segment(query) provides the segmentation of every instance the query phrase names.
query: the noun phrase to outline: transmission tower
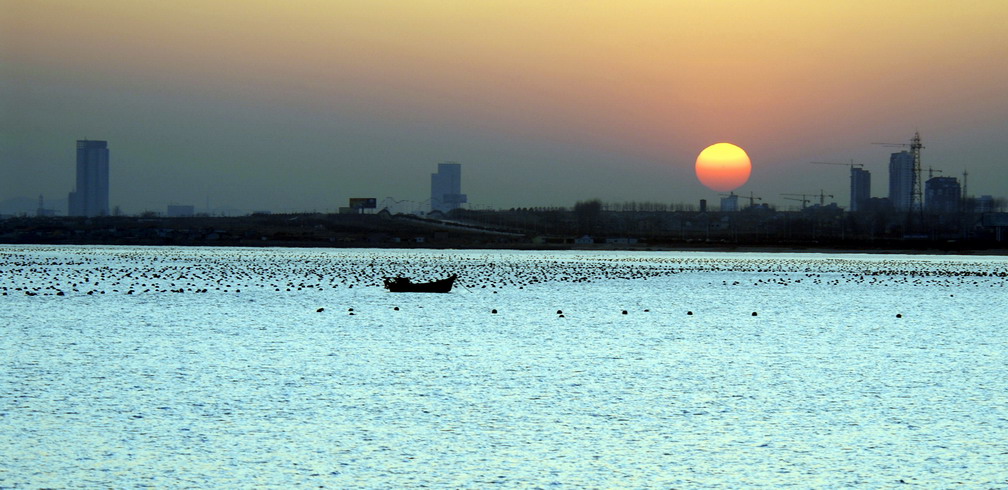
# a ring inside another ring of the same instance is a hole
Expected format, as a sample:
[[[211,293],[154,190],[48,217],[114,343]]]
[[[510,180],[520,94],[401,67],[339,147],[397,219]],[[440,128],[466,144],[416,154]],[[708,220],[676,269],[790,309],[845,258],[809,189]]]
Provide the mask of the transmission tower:
[[[921,142],[919,131],[915,131],[914,137],[912,138],[910,146],[913,160],[913,172],[911,209],[923,214],[922,186],[921,185],[921,159],[920,150],[924,148]]]
[[[923,227],[924,220],[921,178],[921,150],[925,148],[921,143],[919,131],[915,131],[914,135],[909,144],[903,143],[874,143],[879,145],[891,147],[909,147],[913,162],[911,181],[911,201],[907,216],[908,228],[912,226],[912,218],[914,214],[918,215],[920,226]]]

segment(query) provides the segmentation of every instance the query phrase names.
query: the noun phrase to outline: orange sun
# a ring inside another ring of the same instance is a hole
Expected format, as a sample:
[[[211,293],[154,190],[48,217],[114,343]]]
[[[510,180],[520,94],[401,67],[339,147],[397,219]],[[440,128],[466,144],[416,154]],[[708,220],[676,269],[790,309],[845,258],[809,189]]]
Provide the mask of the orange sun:
[[[716,143],[704,149],[696,159],[695,170],[697,177],[702,184],[713,190],[721,192],[733,191],[747,182],[751,173],[751,160],[743,149],[730,143]]]

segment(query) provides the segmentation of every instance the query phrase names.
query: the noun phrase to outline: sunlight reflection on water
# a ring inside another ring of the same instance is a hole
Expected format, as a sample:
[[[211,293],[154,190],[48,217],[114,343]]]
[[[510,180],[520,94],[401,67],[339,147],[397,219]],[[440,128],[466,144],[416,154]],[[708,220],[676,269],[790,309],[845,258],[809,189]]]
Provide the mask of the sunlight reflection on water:
[[[888,486],[906,482],[929,486],[1008,486],[1008,410],[1003,300],[1007,260],[987,257],[770,255],[717,253],[348,251],[65,247],[2,247],[0,253],[3,368],[0,377],[0,487],[161,486],[319,486],[334,487],[465,486],[680,487],[707,486]],[[378,286],[381,276],[402,273],[432,278],[457,270],[462,285],[447,295],[389,294]]]

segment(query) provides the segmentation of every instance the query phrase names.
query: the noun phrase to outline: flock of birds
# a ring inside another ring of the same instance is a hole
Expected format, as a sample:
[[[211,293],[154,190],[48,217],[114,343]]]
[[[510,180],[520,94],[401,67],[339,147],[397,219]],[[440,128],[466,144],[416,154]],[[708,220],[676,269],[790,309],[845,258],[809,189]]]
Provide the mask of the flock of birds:
[[[90,248],[0,247],[0,295],[53,296],[124,294],[218,294],[260,290],[282,293],[343,288],[383,288],[383,278],[403,275],[419,282],[459,274],[456,286],[468,290],[521,289],[554,283],[588,283],[619,280],[642,281],[680,274],[705,273],[716,283],[728,287],[748,286],[841,285],[947,287],[1003,287],[1008,279],[1008,262],[993,260],[917,260],[905,258],[866,260],[838,258],[769,258],[678,256],[674,253],[646,255],[594,254],[417,252],[356,250],[348,251],[319,250],[142,248],[138,249]],[[730,279],[721,280],[719,273],[729,273]]]

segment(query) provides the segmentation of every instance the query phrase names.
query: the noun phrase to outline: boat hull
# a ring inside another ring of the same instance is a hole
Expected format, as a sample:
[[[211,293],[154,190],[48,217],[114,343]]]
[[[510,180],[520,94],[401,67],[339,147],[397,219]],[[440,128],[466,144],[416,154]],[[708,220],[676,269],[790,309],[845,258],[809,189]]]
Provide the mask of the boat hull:
[[[400,277],[392,279],[384,279],[385,287],[391,292],[442,293],[446,293],[450,292],[457,277],[458,276],[454,275],[448,278],[431,282],[419,283],[414,283],[407,278]]]

